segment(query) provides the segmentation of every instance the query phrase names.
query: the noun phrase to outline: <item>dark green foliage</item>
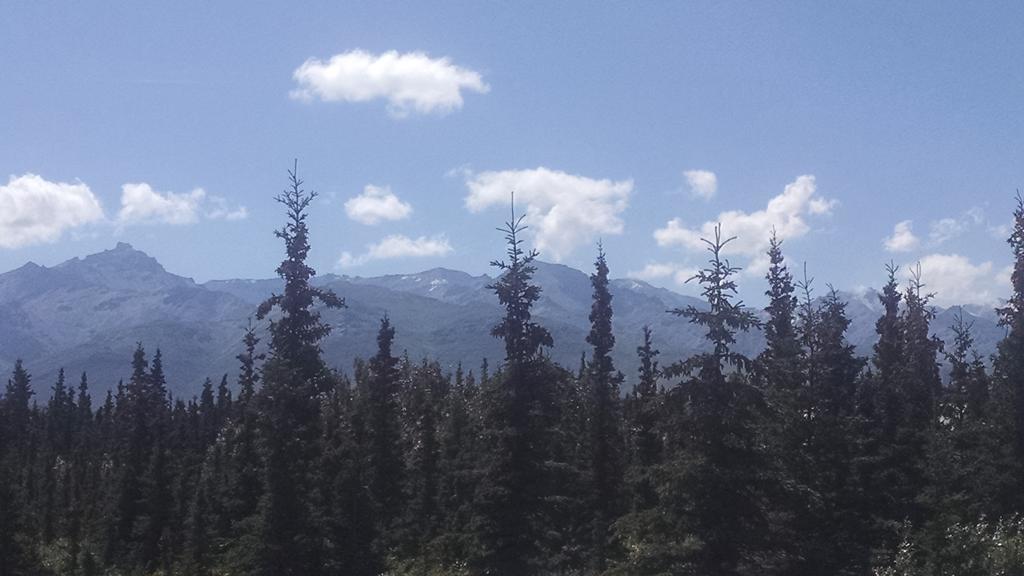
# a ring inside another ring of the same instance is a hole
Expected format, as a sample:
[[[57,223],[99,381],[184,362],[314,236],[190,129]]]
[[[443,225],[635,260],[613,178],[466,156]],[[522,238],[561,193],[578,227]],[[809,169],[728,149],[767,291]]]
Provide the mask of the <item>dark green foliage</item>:
[[[609,558],[617,555],[610,547],[610,525],[623,513],[623,441],[621,433],[621,405],[619,388],[623,377],[615,370],[611,357],[615,339],[612,329],[612,297],[609,290],[608,269],[603,249],[599,244],[594,273],[590,277],[593,290],[593,301],[590,315],[591,329],[586,341],[592,346],[592,359],[584,373],[588,389],[587,400],[589,455],[588,469],[589,483],[589,500],[587,508],[592,516],[590,523],[591,545],[587,553],[589,568],[595,572],[604,571]]]
[[[1007,336],[999,345],[995,360],[993,385],[998,407],[994,410],[993,417],[997,422],[1000,436],[1011,449],[1004,456],[1000,467],[1014,471],[1005,477],[998,488],[1002,505],[1024,514],[1024,198],[1018,190],[1012,232],[1007,241],[1011,248],[1014,260],[1011,276],[1011,294],[1005,305],[997,309],[1001,324],[1007,328]]]
[[[367,466],[369,493],[378,512],[379,529],[385,532],[392,528],[403,506],[404,463],[402,459],[400,419],[400,380],[399,359],[392,355],[392,347],[395,331],[386,315],[381,321],[377,337],[378,351],[370,360],[368,374],[357,382],[359,397],[365,416],[365,451]]]
[[[285,242],[286,258],[276,270],[285,283],[283,295],[275,295],[260,305],[257,315],[261,320],[276,308],[280,312],[270,324],[270,355],[263,370],[263,386],[259,394],[259,444],[264,465],[264,487],[260,512],[258,573],[276,576],[317,574],[320,570],[321,540],[318,534],[314,472],[320,429],[320,395],[330,390],[333,381],[321,358],[319,343],[331,331],[313,307],[317,301],[329,308],[341,308],[345,303],[332,292],[314,287],[309,283],[315,272],[306,262],[308,251],[307,208],[317,194],[303,190],[296,168],[289,172],[291,186],[275,199],[286,208],[287,224],[275,234]]]
[[[673,364],[668,372],[684,379],[668,393],[667,452],[658,494],[671,538],[660,547],[665,560],[660,572],[710,575],[741,574],[761,574],[775,565],[775,552],[767,546],[770,529],[765,499],[769,486],[765,486],[766,455],[762,453],[757,431],[764,413],[762,393],[749,382],[750,360],[730,349],[737,333],[760,325],[754,314],[735,301],[736,285],[732,277],[739,270],[722,257],[722,250],[733,238],[723,239],[718,227],[713,241],[706,240],[710,257],[707,267],[697,273],[708,308],[690,307],[672,312],[706,328],[712,351]]]
[[[480,572],[499,574],[524,574],[542,571],[548,562],[543,553],[550,541],[544,497],[551,489],[546,453],[551,447],[551,432],[555,406],[552,400],[553,369],[541,354],[543,347],[552,345],[552,339],[547,330],[531,321],[531,308],[540,295],[540,288],[532,283],[536,251],[524,252],[522,248],[522,217],[516,218],[514,214],[502,230],[506,236],[508,261],[495,261],[491,264],[504,272],[492,286],[506,314],[491,333],[505,342],[506,358],[501,373],[487,382],[483,390],[485,428],[482,440],[480,479],[475,492],[475,513],[472,523],[477,543],[473,563]]]

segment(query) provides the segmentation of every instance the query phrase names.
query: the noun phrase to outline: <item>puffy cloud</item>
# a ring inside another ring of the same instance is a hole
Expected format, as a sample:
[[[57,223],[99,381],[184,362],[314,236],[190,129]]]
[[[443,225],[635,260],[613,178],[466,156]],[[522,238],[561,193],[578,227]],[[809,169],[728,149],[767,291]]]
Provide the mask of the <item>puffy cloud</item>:
[[[714,172],[703,170],[688,170],[683,173],[691,192],[692,196],[708,200],[712,199],[717,194],[717,178]]]
[[[27,173],[16,177],[12,175],[6,185],[0,185],[0,247],[9,249],[36,244],[56,242],[65,230],[102,220],[104,216],[100,203],[87,185],[80,183],[51,182],[35,174]]]
[[[1005,271],[996,269],[991,261],[974,264],[966,257],[955,254],[929,254],[920,260],[921,278],[925,286],[924,292],[935,293],[934,304],[941,306],[948,306],[961,304],[996,305],[1009,290],[1009,283],[1000,281]],[[912,270],[916,269],[916,264],[908,264],[902,267],[904,278],[909,278]]]
[[[914,250],[920,246],[920,239],[912,233],[912,220],[904,220],[896,224],[892,235],[883,239],[883,244],[886,250],[890,252],[908,252]]]
[[[240,220],[248,217],[248,211],[244,206],[230,207],[226,199],[218,196],[210,196],[201,188],[197,188],[188,193],[161,192],[154,190],[148,183],[127,183],[122,186],[121,208],[118,214],[118,222],[122,224],[153,223],[161,223],[177,225],[192,224],[198,221],[200,216],[216,220]]]
[[[421,52],[401,53],[390,51],[377,55],[359,49],[332,56],[328,61],[311,58],[294,71],[293,77],[299,86],[290,93],[292,98],[308,101],[315,98],[327,102],[364,102],[376,99],[387,99],[389,111],[395,116],[402,117],[413,111],[419,113],[446,113],[463,106],[462,90],[485,93],[490,90],[478,72],[454,65],[448,58],[432,58]]]
[[[421,236],[413,239],[403,235],[389,235],[379,242],[367,246],[367,251],[357,257],[349,252],[343,252],[337,264],[342,267],[351,267],[361,265],[371,261],[411,257],[444,256],[454,251],[447,238],[442,235],[437,235],[430,237]]]
[[[368,184],[364,189],[363,193],[346,201],[344,205],[346,213],[350,219],[368,225],[374,225],[385,220],[393,221],[408,218],[412,211],[411,205],[402,201],[387,187],[380,187]]]
[[[117,219],[124,223],[157,222],[172,224],[188,224],[196,222],[200,204],[206,196],[204,189],[198,188],[187,194],[179,194],[171,192],[159,193],[146,183],[127,183],[122,186],[121,207]]]
[[[751,268],[760,271],[773,229],[780,239],[789,239],[805,236],[811,229],[806,217],[830,214],[838,202],[816,196],[816,184],[813,176],[803,175],[785,187],[782,193],[770,199],[765,209],[749,213],[737,210],[721,212],[715,220],[705,222],[696,228],[688,227],[678,218],[673,218],[662,228],[655,230],[654,236],[658,244],[663,247],[678,246],[693,252],[703,252],[706,247],[701,238],[713,238],[715,225],[720,222],[724,235],[737,237],[725,247],[724,254],[745,256],[752,258]]]
[[[633,186],[633,180],[614,181],[607,179],[595,179],[540,167],[535,169],[482,172],[478,174],[466,173],[466,183],[469,193],[465,199],[466,208],[475,213],[493,206],[509,207],[510,193],[514,191],[517,204],[525,204],[526,222],[533,235],[536,248],[557,262],[581,245],[593,242],[598,236],[606,234],[621,234],[624,227],[620,214],[626,209]]]

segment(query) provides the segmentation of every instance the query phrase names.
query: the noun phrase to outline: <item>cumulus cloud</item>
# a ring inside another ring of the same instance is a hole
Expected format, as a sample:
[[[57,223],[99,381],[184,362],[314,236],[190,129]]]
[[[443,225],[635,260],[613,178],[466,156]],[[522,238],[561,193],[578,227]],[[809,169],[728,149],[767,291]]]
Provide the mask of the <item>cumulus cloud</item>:
[[[197,188],[188,193],[159,192],[146,183],[127,183],[122,186],[121,208],[118,214],[118,222],[122,224],[158,223],[177,225],[192,224],[198,221],[200,217],[217,220],[240,220],[248,217],[248,210],[243,206],[231,207],[226,199],[218,196],[210,196],[201,188]]]
[[[344,205],[346,213],[350,219],[368,225],[374,225],[384,220],[393,221],[408,218],[412,211],[412,206],[408,203],[402,201],[387,187],[380,187],[368,184],[364,189],[363,193],[346,201]]]
[[[124,223],[157,222],[172,224],[190,224],[196,221],[200,204],[205,197],[205,191],[198,187],[188,194],[180,194],[171,192],[161,193],[155,190],[148,183],[127,183],[122,186],[121,207],[117,219]]]
[[[779,239],[789,239],[804,236],[811,230],[807,217],[831,214],[838,202],[818,196],[814,176],[803,175],[785,187],[782,193],[770,199],[765,209],[752,212],[735,210],[720,213],[715,220],[705,222],[697,227],[688,227],[678,218],[673,218],[664,227],[655,230],[654,237],[660,247],[678,246],[692,252],[703,252],[706,246],[700,238],[713,238],[716,224],[721,223],[723,234],[737,238],[726,246],[724,253],[729,256],[738,255],[752,258],[748,271],[756,272],[764,269],[765,255],[773,228]]]
[[[717,194],[717,177],[714,172],[703,170],[688,170],[683,173],[689,187],[692,196],[708,200],[712,199]]]
[[[65,230],[102,220],[104,216],[100,203],[87,185],[80,183],[51,182],[35,174],[28,173],[16,177],[12,175],[6,185],[0,185],[0,248],[11,249],[35,244],[56,242]]]
[[[478,72],[454,65],[448,58],[432,58],[421,52],[399,53],[393,50],[377,55],[359,49],[332,56],[329,60],[309,59],[293,72],[293,77],[299,86],[290,93],[292,98],[305,101],[317,99],[327,102],[363,102],[379,99],[387,100],[389,110],[394,116],[402,117],[412,113],[445,113],[463,107],[463,90],[484,93],[490,90]]]
[[[948,306],[960,304],[996,305],[1009,290],[1009,283],[1000,281],[1005,271],[996,269],[991,261],[974,264],[966,257],[955,254],[929,254],[920,260],[922,282],[925,286],[924,292],[934,293],[934,303],[939,306]],[[909,263],[902,267],[904,278],[909,279],[912,270],[916,269],[916,263]]]
[[[481,172],[477,175],[467,171],[465,182],[469,192],[465,199],[466,208],[475,213],[493,206],[508,208],[511,194],[514,190],[517,206],[525,205],[526,223],[532,233],[536,248],[549,258],[559,261],[581,244],[590,244],[601,235],[622,233],[625,225],[619,215],[626,209],[633,186],[633,180],[614,181],[607,179],[595,179],[540,167],[534,169]]]
[[[883,244],[886,250],[890,252],[908,252],[917,249],[920,244],[920,239],[912,233],[912,220],[904,220],[895,225],[892,235],[883,239]]]
[[[373,261],[400,258],[442,256],[452,253],[453,249],[446,237],[442,235],[436,235],[431,237],[421,236],[415,239],[402,235],[389,235],[379,242],[367,246],[367,250],[363,254],[354,255],[349,252],[343,252],[338,262],[339,267],[349,267],[358,266]]]

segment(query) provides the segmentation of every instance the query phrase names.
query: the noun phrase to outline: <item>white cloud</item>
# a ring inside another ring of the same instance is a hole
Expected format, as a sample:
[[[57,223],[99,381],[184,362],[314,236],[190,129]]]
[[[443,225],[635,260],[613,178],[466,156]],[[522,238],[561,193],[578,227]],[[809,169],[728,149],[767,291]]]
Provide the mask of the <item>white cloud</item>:
[[[80,182],[74,184],[48,181],[38,175],[28,173],[17,177],[12,175],[6,185],[0,185],[0,247],[9,249],[36,244],[56,242],[65,230],[101,220],[104,216],[100,203],[88,186]]]
[[[411,112],[424,113],[445,113],[463,107],[462,90],[485,93],[490,90],[478,72],[454,65],[448,58],[432,58],[421,52],[401,53],[390,51],[377,55],[359,49],[332,56],[327,62],[311,57],[293,72],[293,77],[299,86],[290,93],[292,98],[308,101],[316,98],[326,102],[365,102],[380,98],[387,100],[389,110],[394,116],[403,117]]]
[[[117,219],[123,223],[160,222],[171,224],[190,224],[196,221],[200,204],[205,197],[205,190],[198,188],[187,194],[179,194],[171,192],[163,193],[157,192],[148,183],[127,183],[122,186],[121,207]]]
[[[1011,226],[1008,224],[1001,224],[997,225],[991,225],[986,228],[988,232],[994,239],[1004,240],[1009,237],[1011,230]]]
[[[343,252],[338,262],[339,267],[347,267],[358,266],[372,261],[379,260],[413,257],[445,256],[454,250],[446,237],[442,235],[437,235],[430,237],[423,236],[413,239],[403,235],[392,235],[386,237],[378,243],[368,245],[365,253],[356,256],[347,251]]]
[[[387,187],[380,187],[368,184],[364,189],[363,193],[346,201],[344,205],[346,213],[350,219],[368,225],[374,225],[385,220],[393,221],[408,218],[412,211],[411,204],[402,201]]]
[[[620,214],[626,209],[633,186],[633,180],[614,181],[607,179],[595,179],[540,167],[535,169],[482,172],[478,174],[466,173],[466,183],[469,193],[465,199],[466,207],[474,213],[493,206],[508,208],[511,194],[514,190],[517,206],[525,204],[526,223],[532,233],[536,247],[546,257],[559,261],[581,244],[589,244],[602,234],[621,234],[624,227]]]
[[[693,293],[697,288],[693,282],[687,283],[697,273],[697,269],[691,266],[669,262],[649,262],[641,269],[627,272],[626,277],[628,278],[661,284],[671,283],[676,285],[672,288],[683,293]]]
[[[922,282],[925,284],[924,292],[934,293],[934,303],[939,306],[948,306],[960,304],[995,305],[1009,290],[1009,283],[999,281],[1005,270],[995,270],[992,262],[988,261],[973,265],[968,258],[955,254],[929,254],[920,260]],[[902,267],[904,279],[909,278],[911,271],[917,267],[915,262]]]
[[[712,199],[717,194],[717,178],[714,172],[703,170],[688,170],[683,173],[691,192],[692,196],[708,200]]]
[[[920,246],[920,239],[912,233],[912,220],[904,220],[895,225],[892,235],[883,239],[883,243],[887,251],[892,252],[908,252],[914,250]]]
[[[226,199],[218,196],[209,196],[209,202],[210,206],[205,214],[208,219],[234,221],[247,219],[249,213],[245,206],[230,207]]]
[[[663,247],[678,246],[693,252],[703,252],[706,246],[700,238],[713,238],[715,225],[720,222],[725,237],[736,236],[724,249],[725,256],[738,255],[752,258],[749,268],[755,272],[761,270],[773,227],[779,239],[790,239],[806,235],[811,229],[806,217],[830,214],[838,202],[817,196],[814,176],[803,175],[785,187],[782,193],[770,199],[765,209],[749,213],[737,210],[720,213],[715,220],[705,222],[696,228],[686,227],[679,218],[673,218],[662,228],[655,230],[654,236],[658,244]]]
[[[931,241],[934,245],[939,245],[949,240],[957,237],[963,234],[969,226],[968,221],[951,218],[944,218],[931,223],[929,237]]]
[[[161,192],[154,190],[148,183],[127,183],[122,186],[121,208],[118,214],[118,222],[122,224],[159,223],[178,225],[193,224],[202,216],[209,219],[234,221],[248,218],[248,210],[245,206],[230,207],[226,199],[218,196],[210,196],[201,188],[197,188],[188,193]]]
[[[655,280],[665,278],[673,275],[676,267],[672,264],[668,263],[647,263],[642,270],[628,272],[626,277],[642,280]]]
[[[1007,291],[1011,285],[1012,287],[1012,276],[1014,269],[1014,265],[1009,265],[997,273],[994,281],[997,286],[1004,287]]]

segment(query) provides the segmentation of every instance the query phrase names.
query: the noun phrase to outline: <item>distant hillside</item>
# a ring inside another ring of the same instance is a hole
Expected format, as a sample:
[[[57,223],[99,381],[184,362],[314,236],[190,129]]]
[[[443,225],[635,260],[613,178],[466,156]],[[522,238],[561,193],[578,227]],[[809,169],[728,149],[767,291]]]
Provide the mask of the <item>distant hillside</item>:
[[[0,275],[0,371],[9,372],[16,358],[23,358],[33,375],[41,397],[62,366],[75,378],[85,369],[95,389],[106,390],[128,375],[130,357],[136,342],[142,342],[150,353],[162,349],[171,389],[179,394],[193,395],[206,377],[217,378],[227,372],[234,377],[242,332],[258,303],[281,286],[278,280],[220,280],[199,284],[166,271],[155,259],[121,242],[113,249],[48,268],[30,263]],[[323,346],[329,365],[348,372],[355,359],[373,354],[378,320],[387,313],[397,328],[396,347],[415,359],[433,357],[452,369],[460,360],[474,370],[485,357],[496,363],[503,355],[501,343],[490,336],[490,328],[502,313],[493,294],[486,287],[493,278],[438,268],[419,273],[365,278],[327,274],[316,278],[316,284],[329,287],[346,299],[349,308],[324,314],[334,330]],[[617,364],[631,382],[636,369],[635,353],[644,323],[652,326],[663,363],[684,358],[706,347],[701,330],[666,312],[673,308],[702,304],[699,300],[631,279],[612,280]],[[574,369],[586,347],[591,290],[587,273],[563,265],[539,263],[535,281],[544,289],[535,311],[536,318],[554,334],[553,358]],[[845,295],[852,324],[848,338],[865,354],[870,353],[878,311],[877,300],[869,295]],[[971,309],[979,351],[990,354],[1003,334],[990,311]],[[947,340],[955,310],[940,310],[933,329],[938,336]],[[736,348],[752,355],[764,345],[760,333],[742,335]]]

